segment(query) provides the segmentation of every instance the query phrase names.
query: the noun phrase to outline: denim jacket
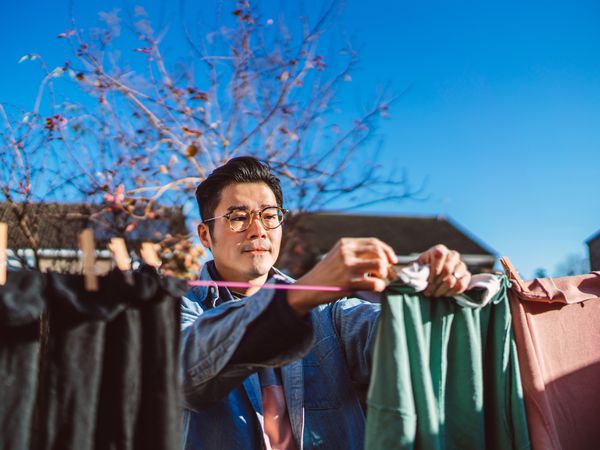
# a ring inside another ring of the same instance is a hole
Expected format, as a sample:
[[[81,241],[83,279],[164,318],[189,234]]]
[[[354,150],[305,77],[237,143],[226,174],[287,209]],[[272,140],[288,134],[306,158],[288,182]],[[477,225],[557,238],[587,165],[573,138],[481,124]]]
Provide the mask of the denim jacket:
[[[265,367],[280,367],[282,379],[293,435],[298,449],[362,450],[364,443],[365,417],[352,383],[367,385],[369,380],[376,324],[379,314],[379,305],[356,299],[343,299],[311,310],[312,334],[270,360],[255,364],[231,364],[230,359],[243,338],[246,329],[268,306],[274,298],[274,291],[265,289],[243,299],[233,299],[228,291],[214,287],[193,287],[182,300],[182,334],[181,357],[184,397],[183,448],[191,450],[213,450],[264,449],[261,391],[257,371]],[[275,270],[268,282],[289,283],[294,281]],[[211,280],[206,264],[200,279]],[[226,301],[217,305],[219,296],[227,296]]]

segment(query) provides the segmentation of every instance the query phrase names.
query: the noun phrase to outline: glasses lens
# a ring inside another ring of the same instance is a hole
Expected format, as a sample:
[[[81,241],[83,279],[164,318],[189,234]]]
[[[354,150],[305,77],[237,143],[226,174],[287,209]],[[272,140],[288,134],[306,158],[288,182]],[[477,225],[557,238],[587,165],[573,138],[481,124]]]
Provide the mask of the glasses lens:
[[[233,231],[242,231],[248,228],[250,220],[249,221],[250,215],[249,211],[239,210],[235,210],[230,213],[229,218],[230,226]]]
[[[274,207],[270,207],[272,208],[267,208],[262,211],[261,216],[262,222],[265,227],[269,229],[277,228],[283,221],[283,212],[280,208]]]

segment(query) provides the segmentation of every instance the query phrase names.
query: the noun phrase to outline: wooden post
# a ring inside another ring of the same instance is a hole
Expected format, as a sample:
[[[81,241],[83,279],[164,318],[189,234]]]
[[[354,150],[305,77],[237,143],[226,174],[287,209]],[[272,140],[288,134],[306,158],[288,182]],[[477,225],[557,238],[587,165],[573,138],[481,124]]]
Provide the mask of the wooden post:
[[[88,291],[97,291],[99,288],[98,280],[95,267],[95,249],[94,234],[92,228],[87,228],[80,233],[80,247],[82,251],[82,260],[85,288]]]
[[[131,260],[129,256],[125,242],[123,238],[113,237],[108,246],[112,253],[117,266],[121,271],[125,272],[131,270]]]
[[[154,244],[149,242],[143,242],[141,246],[141,255],[142,259],[145,263],[158,269],[161,266],[162,262],[156,251]]]

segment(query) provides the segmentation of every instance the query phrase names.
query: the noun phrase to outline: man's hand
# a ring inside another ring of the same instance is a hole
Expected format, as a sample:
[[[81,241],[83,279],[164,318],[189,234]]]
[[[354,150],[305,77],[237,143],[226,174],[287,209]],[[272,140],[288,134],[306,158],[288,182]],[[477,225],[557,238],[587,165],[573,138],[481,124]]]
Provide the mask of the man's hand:
[[[304,316],[314,307],[320,304],[327,303],[357,290],[366,290],[380,292],[384,290],[387,284],[387,278],[390,265],[397,263],[396,255],[391,247],[378,239],[374,238],[342,238],[312,270],[298,280],[296,284],[335,286],[343,288],[346,292],[320,292],[290,291],[288,295],[288,302],[294,311],[300,316]]]
[[[471,274],[468,270],[464,262],[460,261],[460,253],[450,250],[443,245],[437,245],[419,255],[418,262],[422,264],[428,264],[430,268],[430,274],[428,280],[428,285],[424,292],[426,296],[438,297],[451,296],[464,292],[468,286],[471,279]]]
[[[287,296],[288,302],[297,315],[302,317],[317,305],[327,303],[359,290],[381,292],[387,287],[389,266],[397,263],[396,255],[390,246],[376,238],[342,238],[312,270],[298,280],[296,284],[334,286],[341,287],[345,292],[290,291]],[[443,245],[436,245],[419,256],[418,263],[430,265],[430,273],[425,295],[435,297],[450,296],[465,292],[472,277],[466,266],[461,260],[458,252],[450,250]]]

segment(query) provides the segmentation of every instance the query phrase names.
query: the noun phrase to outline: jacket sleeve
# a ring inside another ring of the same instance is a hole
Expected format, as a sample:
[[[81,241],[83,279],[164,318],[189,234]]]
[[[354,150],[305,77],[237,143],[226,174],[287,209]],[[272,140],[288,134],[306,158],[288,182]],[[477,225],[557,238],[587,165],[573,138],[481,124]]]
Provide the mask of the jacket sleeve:
[[[380,305],[354,298],[338,300],[331,305],[332,320],[349,369],[352,380],[357,384],[369,384],[377,325],[380,313]]]
[[[278,319],[284,310],[273,302],[285,301],[285,296],[277,295],[275,291],[262,290],[254,295],[240,300],[229,301],[208,310],[203,310],[200,304],[186,297],[182,298],[182,327],[180,352],[185,406],[189,409],[197,409],[223,398],[233,389],[241,384],[245,378],[263,367],[276,367],[287,364],[304,356],[309,349],[313,336],[312,327],[306,323],[297,326],[294,340],[290,340],[286,332],[286,325]],[[283,347],[272,344],[285,341],[290,343]],[[276,351],[261,351],[261,347],[275,349]]]

